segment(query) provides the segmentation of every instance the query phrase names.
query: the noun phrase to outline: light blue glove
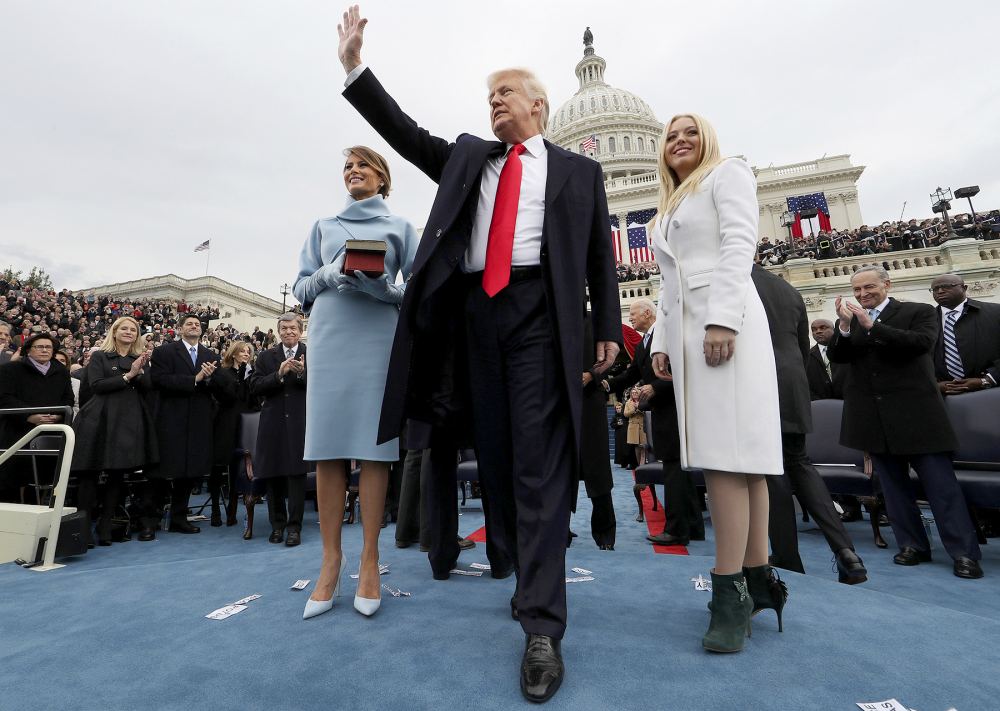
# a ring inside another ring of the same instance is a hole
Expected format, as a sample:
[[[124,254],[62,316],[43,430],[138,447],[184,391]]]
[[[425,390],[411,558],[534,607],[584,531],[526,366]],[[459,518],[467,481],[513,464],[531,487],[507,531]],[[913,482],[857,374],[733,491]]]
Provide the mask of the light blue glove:
[[[403,285],[390,284],[388,274],[383,274],[377,278],[370,278],[360,271],[354,271],[354,277],[345,277],[346,281],[337,287],[339,292],[360,291],[376,299],[384,302],[398,305],[402,301],[404,290]]]
[[[351,277],[342,273],[344,262],[347,254],[342,254],[329,265],[325,265],[316,272],[320,280],[325,284],[327,288],[334,288],[339,289],[340,286],[351,281]]]

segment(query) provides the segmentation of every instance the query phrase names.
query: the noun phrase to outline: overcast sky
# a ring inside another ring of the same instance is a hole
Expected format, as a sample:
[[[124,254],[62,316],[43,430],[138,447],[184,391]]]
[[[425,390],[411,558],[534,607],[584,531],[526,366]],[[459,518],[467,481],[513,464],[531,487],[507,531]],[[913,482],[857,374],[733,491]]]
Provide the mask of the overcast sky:
[[[205,255],[192,249],[211,238],[210,273],[279,300],[279,286],[294,279],[299,251],[313,221],[340,211],[346,195],[341,176],[343,147],[361,142],[386,153],[394,175],[390,208],[421,227],[429,209],[435,186],[387,148],[340,95],[344,74],[337,58],[337,23],[344,6],[329,2],[223,0],[0,0],[0,266],[47,268],[57,287],[76,288],[167,273],[193,277],[205,273]],[[929,193],[938,186],[981,185],[976,208],[1000,208],[1000,100],[995,37],[1000,21],[1000,2],[754,2],[539,2],[379,2],[361,5],[368,22],[364,58],[407,112],[435,134],[452,138],[462,131],[490,135],[484,78],[493,69],[514,64],[532,67],[546,83],[555,108],[578,89],[573,69],[582,54],[582,30],[592,27],[597,53],[607,59],[606,81],[643,97],[662,121],[677,112],[697,111],[716,124],[724,154],[743,154],[758,167],[846,153],[866,169],[859,183],[862,214],[867,223],[898,218],[905,200],[907,217],[930,216]]]

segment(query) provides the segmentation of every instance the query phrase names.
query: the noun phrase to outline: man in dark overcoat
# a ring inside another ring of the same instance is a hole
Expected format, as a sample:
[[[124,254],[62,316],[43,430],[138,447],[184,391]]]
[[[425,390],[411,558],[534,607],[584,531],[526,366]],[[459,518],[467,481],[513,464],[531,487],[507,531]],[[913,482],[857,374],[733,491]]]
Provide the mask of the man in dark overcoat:
[[[610,391],[617,392],[641,382],[640,403],[651,411],[653,453],[663,466],[664,489],[664,527],[662,532],[648,535],[647,540],[658,545],[688,545],[691,540],[704,540],[705,534],[701,503],[696,489],[689,473],[681,469],[680,456],[679,429],[672,381],[658,378],[653,371],[650,346],[653,331],[656,326],[657,309],[650,299],[639,298],[630,305],[629,322],[644,337],[635,347],[634,356],[627,370],[618,376],[608,379],[606,386]]]
[[[827,319],[815,319],[810,325],[810,329],[816,344],[809,349],[806,365],[806,370],[811,400],[826,399],[843,399],[843,386],[846,379],[847,369],[843,364],[831,362],[827,355],[827,349],[834,332],[834,323]]]
[[[798,550],[796,513],[792,499],[793,492],[820,529],[835,556],[840,583],[855,584],[867,581],[867,572],[834,506],[830,493],[817,470],[809,460],[805,447],[806,434],[812,430],[810,391],[805,366],[809,351],[808,322],[805,304],[797,290],[786,281],[755,264],[750,275],[765,309],[775,358],[781,423],[784,475],[766,477],[770,503],[769,534],[775,566],[801,573],[805,573]]]
[[[252,395],[262,398],[261,414],[254,456],[254,477],[266,480],[269,518],[272,530],[268,541],[277,544],[284,540],[287,546],[300,545],[304,509],[306,477],[308,467],[303,458],[306,420],[306,345],[299,342],[303,332],[301,316],[288,312],[278,319],[278,344],[260,353],[249,382]]]
[[[196,482],[211,472],[214,445],[213,424],[215,410],[212,377],[219,360],[219,355],[198,343],[203,329],[199,317],[192,312],[181,317],[179,325],[181,339],[157,347],[152,354],[150,372],[152,382],[157,394],[156,421],[160,464],[146,472],[149,482],[144,488],[140,504],[142,529],[139,535],[139,541],[151,541],[163,515],[160,506],[169,490],[170,500],[170,520],[169,531],[188,534],[199,533],[200,529],[187,521],[189,495]]]
[[[344,14],[339,55],[348,77],[344,96],[392,147],[439,185],[414,261],[393,344],[379,432],[380,442],[397,437],[407,416],[434,424],[447,419],[468,420],[461,406],[463,393],[471,401],[481,483],[501,511],[498,522],[517,573],[516,608],[526,640],[521,669],[521,692],[531,701],[544,702],[559,689],[564,669],[559,646],[566,627],[565,544],[570,514],[570,498],[580,446],[582,337],[581,294],[589,287],[596,345],[595,361],[603,370],[614,361],[621,338],[620,311],[603,175],[598,163],[543,141],[549,105],[540,83],[525,70],[495,72],[488,80],[488,103],[495,142],[463,134],[453,143],[431,135],[405,114],[361,61],[364,21],[355,5]]]
[[[841,444],[869,453],[883,489],[890,521],[900,551],[893,559],[899,565],[914,565],[931,560],[930,546],[910,483],[909,468],[915,469],[931,507],[944,549],[954,559],[953,568],[956,577],[982,578],[981,552],[965,500],[953,470],[951,454],[958,445],[934,376],[932,353],[939,329],[936,311],[927,304],[901,302],[887,296],[891,285],[888,273],[881,266],[866,266],[857,270],[851,278],[852,291],[860,306],[838,297],[836,301],[839,323],[827,353],[832,361],[849,364],[850,372],[845,386]]]
[[[935,278],[931,284],[932,295],[937,304],[936,310],[941,327],[934,349],[935,374],[942,394],[947,396],[996,387],[1000,382],[1000,305],[967,298],[967,286],[962,277],[956,274],[946,274]]]

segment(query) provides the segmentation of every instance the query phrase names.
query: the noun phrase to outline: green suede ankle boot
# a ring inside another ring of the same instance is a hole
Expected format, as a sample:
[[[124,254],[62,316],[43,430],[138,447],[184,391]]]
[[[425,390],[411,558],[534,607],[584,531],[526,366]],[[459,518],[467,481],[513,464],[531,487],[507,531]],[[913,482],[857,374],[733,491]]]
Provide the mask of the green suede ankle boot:
[[[709,628],[703,639],[703,647],[709,651],[725,653],[742,651],[745,637],[750,636],[750,619],[754,603],[749,593],[746,581],[742,572],[722,576],[711,571],[712,593],[711,618]]]
[[[742,569],[747,581],[749,592],[753,600],[753,616],[762,610],[774,609],[777,615],[779,633],[783,631],[782,622],[782,611],[788,596],[787,586],[778,576],[776,571],[769,565],[764,565]]]

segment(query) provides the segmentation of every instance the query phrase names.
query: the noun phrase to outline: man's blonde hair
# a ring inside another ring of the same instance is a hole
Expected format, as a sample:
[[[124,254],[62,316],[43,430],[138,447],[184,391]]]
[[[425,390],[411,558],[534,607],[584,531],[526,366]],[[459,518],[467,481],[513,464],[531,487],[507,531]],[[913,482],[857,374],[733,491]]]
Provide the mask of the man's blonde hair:
[[[542,106],[538,117],[539,123],[539,131],[541,135],[545,135],[548,122],[550,105],[545,87],[531,70],[523,68],[513,67],[494,71],[487,76],[488,97],[493,89],[502,77],[513,76],[521,80],[525,92],[529,100],[542,99]]]

